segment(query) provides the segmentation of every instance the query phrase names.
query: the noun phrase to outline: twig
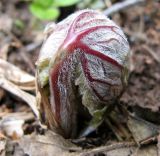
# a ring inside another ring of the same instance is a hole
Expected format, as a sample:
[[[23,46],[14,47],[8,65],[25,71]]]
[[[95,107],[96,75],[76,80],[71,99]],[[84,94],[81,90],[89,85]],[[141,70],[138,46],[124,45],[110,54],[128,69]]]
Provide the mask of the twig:
[[[43,43],[40,41],[39,42],[28,44],[30,45],[25,46],[25,48],[27,52],[31,52],[35,50],[36,48],[41,47],[39,46]]]
[[[159,63],[160,63],[160,59],[153,50],[146,45],[143,45],[142,48],[146,50],[154,59],[156,61]]]
[[[105,122],[113,132],[119,141],[123,141],[121,132],[114,126],[113,126],[109,120],[107,119],[105,119]]]
[[[137,4],[145,2],[145,0],[125,0],[127,1],[117,3],[113,5],[109,8],[104,11],[103,13],[107,16],[108,16],[115,13],[116,12],[126,9],[129,7],[134,6],[132,5],[137,5]]]
[[[86,155],[89,154],[94,154],[102,152],[105,152],[113,150],[122,148],[126,148],[136,146],[136,143],[134,142],[120,142],[122,143],[118,143],[106,146],[103,146],[89,150],[84,151],[80,156]]]

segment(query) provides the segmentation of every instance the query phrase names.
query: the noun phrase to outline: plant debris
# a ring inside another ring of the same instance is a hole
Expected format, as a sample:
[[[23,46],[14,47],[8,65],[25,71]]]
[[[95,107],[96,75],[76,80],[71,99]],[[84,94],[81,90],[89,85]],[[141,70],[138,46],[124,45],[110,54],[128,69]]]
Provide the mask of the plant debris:
[[[48,21],[41,21],[35,18],[29,11],[28,7],[30,3],[29,1],[21,1],[15,0],[9,1],[1,0],[0,3],[0,123],[6,118],[11,118],[22,119],[24,123],[22,128],[24,133],[24,137],[18,138],[14,135],[10,137],[6,135],[0,125],[0,155],[5,156],[35,155],[44,156],[56,155],[69,156],[93,156],[97,155],[116,156],[160,156],[160,105],[160,19],[160,5],[159,1],[153,0],[148,1],[142,0],[143,2],[139,3],[141,0],[134,0],[134,5],[125,8],[124,5],[128,0],[124,3],[117,0],[111,1],[96,0],[94,3],[90,1],[86,3],[82,2],[74,6],[60,8],[60,15],[58,20],[63,19],[71,13],[79,9],[90,8],[94,7],[104,13],[109,7],[113,9],[119,1],[121,8],[113,12],[109,13],[109,17],[119,25],[127,36],[131,47],[131,59],[130,74],[128,86],[125,91],[120,100],[104,122],[95,132],[86,137],[66,140],[61,136],[53,132],[49,131],[46,125],[42,125],[39,120],[39,109],[36,104],[35,92],[35,65],[42,41],[46,34],[43,34],[43,30]]]

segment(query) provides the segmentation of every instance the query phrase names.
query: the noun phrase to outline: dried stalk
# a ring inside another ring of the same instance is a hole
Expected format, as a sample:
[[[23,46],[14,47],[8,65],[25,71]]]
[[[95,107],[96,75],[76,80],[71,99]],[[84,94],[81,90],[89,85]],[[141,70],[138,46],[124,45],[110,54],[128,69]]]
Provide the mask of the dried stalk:
[[[125,0],[127,1],[120,2],[113,5],[109,8],[104,11],[103,13],[107,16],[111,15],[122,10],[124,10],[128,8],[129,7],[131,7],[138,4],[143,3],[146,1],[144,0]]]

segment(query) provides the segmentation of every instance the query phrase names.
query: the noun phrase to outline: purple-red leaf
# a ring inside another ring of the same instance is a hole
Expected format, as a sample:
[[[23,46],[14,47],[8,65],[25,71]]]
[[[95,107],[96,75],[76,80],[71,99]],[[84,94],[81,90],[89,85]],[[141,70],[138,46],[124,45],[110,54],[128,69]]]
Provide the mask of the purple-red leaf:
[[[60,129],[65,137],[74,137],[77,132],[77,115],[82,111],[78,110],[83,108],[78,106],[81,105],[86,108],[91,116],[93,117],[91,126],[97,126],[103,119],[104,111],[111,104],[121,95],[127,83],[129,63],[129,46],[126,38],[121,29],[112,21],[100,13],[92,10],[82,10],[71,15],[55,26],[52,31],[44,42],[39,58],[37,62],[37,67],[39,87],[42,89],[48,87],[49,91],[48,97],[49,101],[49,111],[53,116],[56,123],[52,123],[56,128]],[[44,113],[46,108],[45,103],[43,103]],[[45,113],[46,120],[50,120],[49,119]],[[78,101],[79,97],[81,97],[82,101]],[[49,122],[51,127],[52,122]]]

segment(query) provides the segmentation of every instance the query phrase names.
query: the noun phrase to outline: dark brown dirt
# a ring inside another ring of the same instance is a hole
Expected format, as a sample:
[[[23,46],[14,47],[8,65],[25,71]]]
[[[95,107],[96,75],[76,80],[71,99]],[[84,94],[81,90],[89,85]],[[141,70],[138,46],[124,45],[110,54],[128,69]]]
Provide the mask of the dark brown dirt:
[[[152,121],[155,123],[160,123],[160,112],[159,114],[160,108],[160,19],[160,3],[155,1],[151,1],[142,6],[138,6],[128,9],[124,10],[119,13],[113,15],[112,18],[115,22],[121,26],[128,37],[130,43],[132,55],[131,56],[131,64],[130,69],[131,73],[129,79],[128,87],[123,95],[120,100],[120,104],[127,107],[131,112],[135,111],[139,116],[142,116],[148,120]],[[15,0],[9,1],[2,0],[0,3],[0,25],[3,25],[3,27],[0,26],[0,58],[7,58],[7,62],[8,61],[22,69],[33,75],[35,74],[35,62],[37,58],[39,52],[43,37],[42,32],[44,27],[47,22],[36,20],[31,14],[28,10],[28,2]],[[9,93],[5,91],[0,88],[0,113],[4,112],[9,113],[20,111],[30,111],[25,103],[15,97]],[[105,143],[105,141],[115,137],[109,129],[107,137],[103,131],[99,130],[96,132],[101,132],[101,135],[93,134],[98,138],[93,138],[89,139],[84,143],[82,139],[77,143],[83,147],[91,147],[98,146]],[[29,133],[35,130],[32,124],[35,121],[31,121],[27,123],[25,133]],[[145,111],[152,114],[152,119],[148,117],[144,112],[144,115],[141,114]],[[21,20],[21,24],[16,24]],[[101,129],[104,129],[103,124]],[[75,9],[71,8],[72,11]],[[71,12],[70,10],[66,13]]]

